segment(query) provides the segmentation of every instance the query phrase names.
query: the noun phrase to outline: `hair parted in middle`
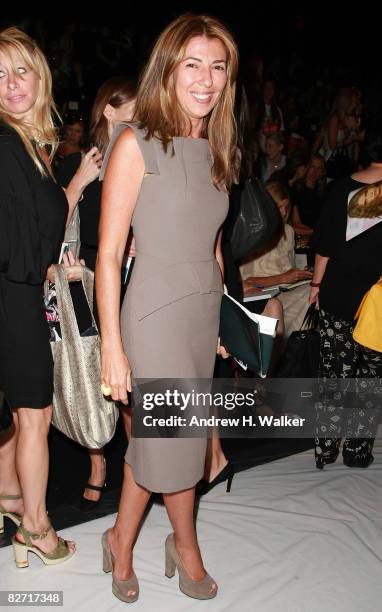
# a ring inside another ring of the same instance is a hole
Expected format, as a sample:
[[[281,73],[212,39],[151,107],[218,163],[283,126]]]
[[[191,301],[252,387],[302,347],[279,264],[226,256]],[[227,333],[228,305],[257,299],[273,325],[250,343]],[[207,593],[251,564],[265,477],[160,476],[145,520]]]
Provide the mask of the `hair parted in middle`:
[[[222,22],[215,18],[205,15],[184,14],[172,21],[160,35],[156,42],[148,62],[141,77],[137,97],[134,119],[140,127],[146,129],[148,138],[155,136],[160,139],[166,150],[173,137],[181,136],[186,137],[191,134],[191,121],[184,113],[177,102],[173,74],[183,58],[188,41],[197,36],[203,36],[220,40],[226,50],[227,58],[227,82],[216,105],[203,122],[202,136],[208,138],[213,158],[212,175],[213,182],[217,188],[228,191],[238,175],[238,166],[236,126],[234,114],[235,91],[238,68],[238,50],[232,34]]]
[[[46,169],[36,152],[31,141],[31,133],[36,131],[41,139],[50,146],[50,159],[52,160],[58,145],[58,134],[54,122],[54,117],[60,119],[52,96],[52,78],[48,63],[43,53],[35,41],[23,31],[15,27],[10,27],[0,32],[0,50],[10,61],[14,74],[18,74],[17,67],[17,62],[22,60],[28,68],[36,74],[39,80],[38,94],[33,111],[33,125],[32,125],[8,112],[4,108],[0,108],[0,118],[16,130],[24,144],[28,153],[42,175],[46,175]]]

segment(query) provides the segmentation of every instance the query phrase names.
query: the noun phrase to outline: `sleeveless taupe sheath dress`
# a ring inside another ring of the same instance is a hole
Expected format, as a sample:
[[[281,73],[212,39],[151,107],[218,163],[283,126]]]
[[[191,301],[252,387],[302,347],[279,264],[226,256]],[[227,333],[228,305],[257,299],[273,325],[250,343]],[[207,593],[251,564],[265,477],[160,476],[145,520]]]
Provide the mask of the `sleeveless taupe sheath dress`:
[[[212,161],[209,144],[206,139],[175,137],[165,153],[158,139],[145,140],[143,131],[134,124],[120,124],[113,135],[113,143],[122,130],[128,126],[132,127],[145,162],[145,175],[133,215],[132,222],[136,245],[136,260],[121,311],[121,331],[125,351],[130,363],[133,378],[212,378],[216,354],[221,299],[223,287],[220,269],[215,256],[215,244],[218,231],[228,212],[228,196],[214,187],[211,176]],[[192,487],[203,477],[207,438],[132,438],[124,460],[130,464],[136,482],[151,491],[169,493]]]

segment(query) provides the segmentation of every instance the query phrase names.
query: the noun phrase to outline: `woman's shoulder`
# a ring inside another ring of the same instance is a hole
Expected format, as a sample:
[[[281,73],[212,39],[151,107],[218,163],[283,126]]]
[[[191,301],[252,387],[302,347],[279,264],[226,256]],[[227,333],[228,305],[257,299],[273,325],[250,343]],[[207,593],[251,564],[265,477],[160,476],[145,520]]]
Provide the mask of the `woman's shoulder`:
[[[15,130],[6,124],[0,121],[0,170],[3,178],[7,176],[12,169],[19,168],[25,168],[28,164],[28,153],[21,138]]]
[[[10,148],[25,149],[23,144],[21,138],[15,129],[5,122],[0,119],[0,147],[3,149]]]
[[[129,157],[130,162],[139,162],[141,158],[146,162],[146,157],[151,160],[152,154],[150,150],[150,146],[144,136],[143,131],[137,124],[130,122],[120,122],[115,128],[104,156],[103,164],[99,176],[99,180],[103,180],[112,153],[116,152],[122,156]]]

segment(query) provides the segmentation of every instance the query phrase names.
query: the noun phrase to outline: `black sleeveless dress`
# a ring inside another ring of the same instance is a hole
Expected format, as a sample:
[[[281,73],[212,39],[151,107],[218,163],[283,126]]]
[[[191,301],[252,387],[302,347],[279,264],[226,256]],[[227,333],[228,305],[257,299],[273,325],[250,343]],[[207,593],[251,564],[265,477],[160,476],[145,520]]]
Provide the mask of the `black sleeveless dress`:
[[[57,262],[65,228],[68,206],[64,191],[58,186],[50,175],[43,178],[30,157],[17,133],[4,123],[0,123],[0,385],[11,408],[25,407],[42,408],[52,403],[53,393],[53,364],[49,342],[49,330],[44,311],[43,290],[47,269],[51,263]]]

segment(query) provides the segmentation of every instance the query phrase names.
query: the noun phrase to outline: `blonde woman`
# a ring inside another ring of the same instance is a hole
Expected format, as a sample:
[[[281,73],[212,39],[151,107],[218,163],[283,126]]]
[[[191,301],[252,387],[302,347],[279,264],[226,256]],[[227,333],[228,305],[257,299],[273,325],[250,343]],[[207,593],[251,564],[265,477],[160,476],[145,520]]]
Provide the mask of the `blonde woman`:
[[[14,27],[0,32],[0,383],[8,403],[14,413],[14,426],[3,435],[0,445],[0,532],[5,518],[11,519],[18,527],[13,543],[17,567],[28,567],[28,552],[32,551],[40,557],[45,564],[56,564],[69,559],[75,551],[75,544],[58,537],[47,516],[45,502],[49,463],[47,437],[51,420],[53,387],[53,365],[49,342],[49,332],[43,309],[43,284],[47,276],[54,281],[50,265],[57,261],[68,214],[68,202],[64,192],[53,179],[50,163],[58,144],[53,119],[55,109],[51,94],[51,76],[45,57],[31,38]],[[88,160],[85,166],[94,170],[95,164]]]
[[[338,90],[329,116],[326,120],[319,133],[313,146],[312,153],[319,152],[323,157],[327,166],[327,176],[331,179],[339,178],[351,172],[358,160],[359,152],[359,143],[363,138],[363,133],[360,128],[360,119],[362,110],[361,101],[361,91],[354,87],[343,87]],[[333,156],[339,153],[343,156],[335,163],[329,163]]]
[[[110,389],[112,398],[127,404],[127,393],[131,388],[131,378],[212,378],[217,347],[223,271],[220,244],[221,226],[228,211],[228,191],[235,177],[236,138],[233,114],[238,57],[236,46],[230,33],[218,20],[205,16],[183,15],[171,23],[160,35],[141,80],[136,103],[135,123],[121,128],[111,153],[104,181],[100,225],[100,238],[96,270],[97,294],[102,340],[102,380]],[[151,492],[161,492],[174,531],[166,540],[166,576],[173,577],[177,566],[182,592],[197,599],[210,599],[217,594],[217,585],[204,568],[193,521],[195,485],[203,477],[207,442],[205,438],[172,439],[132,438],[127,451],[123,487],[116,525],[103,534],[104,571],[113,571],[113,593],[122,600],[132,602],[138,598],[139,586],[133,568],[133,546]],[[133,272],[119,317],[120,266],[130,225],[134,228],[137,255]]]

